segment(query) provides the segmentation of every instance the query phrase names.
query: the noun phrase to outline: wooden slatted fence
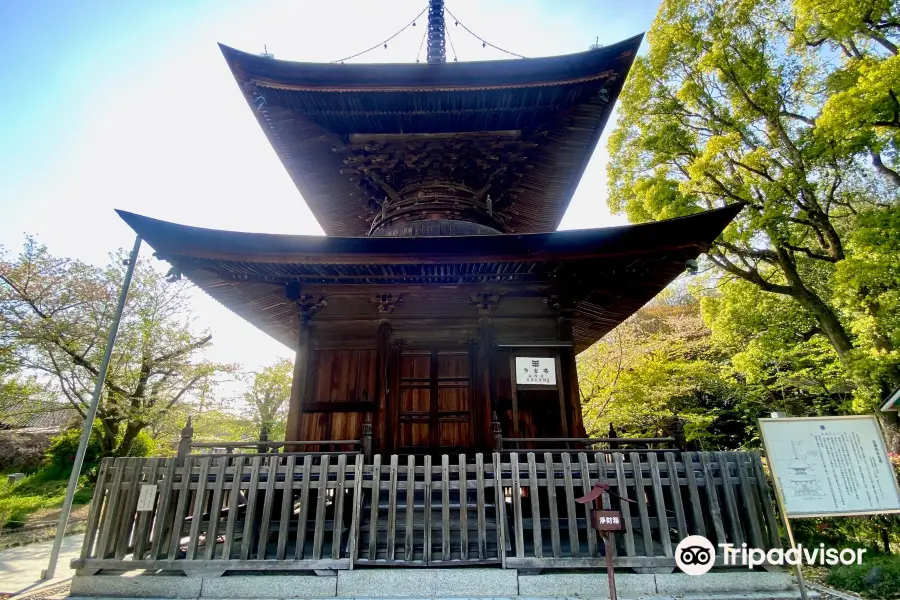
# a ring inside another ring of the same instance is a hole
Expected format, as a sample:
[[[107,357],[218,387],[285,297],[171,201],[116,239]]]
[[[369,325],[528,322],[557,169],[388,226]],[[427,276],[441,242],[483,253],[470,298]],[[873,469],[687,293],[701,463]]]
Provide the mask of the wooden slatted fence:
[[[674,567],[674,550],[680,540],[689,535],[705,535],[715,544],[728,543],[770,549],[781,545],[771,494],[758,453],[732,452],[679,452],[584,453],[509,454],[509,463],[502,464],[502,487],[511,489],[510,550],[505,559],[506,567],[529,568],[596,568],[604,550],[602,542],[588,525],[588,507],[574,502],[575,498],[585,495],[597,481],[608,484],[611,492],[605,499],[605,507],[623,512],[625,530],[616,534],[614,566],[651,569]]]
[[[82,553],[72,564],[88,573],[101,569],[144,569],[218,573],[228,570],[304,570],[347,569],[356,566],[415,566],[496,565],[511,568],[597,568],[602,562],[603,543],[588,526],[588,507],[574,502],[600,480],[611,487],[604,506],[622,511],[626,529],[617,535],[614,562],[617,567],[658,568],[674,567],[674,546],[689,534],[707,535],[714,543],[727,542],[767,548],[781,545],[768,485],[758,453],[637,452],[609,453],[597,452],[424,457],[376,456],[370,465],[358,454],[325,454],[189,455],[183,459],[105,458],[100,467]],[[139,500],[143,490],[151,505],[140,511]]]

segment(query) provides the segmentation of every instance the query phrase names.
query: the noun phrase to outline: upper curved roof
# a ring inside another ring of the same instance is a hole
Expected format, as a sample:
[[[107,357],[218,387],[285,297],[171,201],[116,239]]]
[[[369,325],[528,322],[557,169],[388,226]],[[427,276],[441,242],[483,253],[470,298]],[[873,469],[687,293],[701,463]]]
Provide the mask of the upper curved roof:
[[[219,43],[221,50],[238,81],[284,90],[329,91],[427,91],[482,90],[554,86],[593,80],[607,76],[621,69],[620,61],[625,57],[629,66],[644,36],[638,35],[612,45],[578,53],[548,57],[434,64],[422,63],[314,63],[279,60],[241,51]]]
[[[416,177],[461,180],[472,189],[486,189],[510,233],[550,232],[557,228],[608,119],[643,37],[637,36],[612,45],[576,54],[544,58],[436,64],[330,64],[291,62],[262,57],[221,46],[222,52],[255,116],[322,228],[330,235],[365,236],[377,202],[391,194],[385,188],[400,189]]]

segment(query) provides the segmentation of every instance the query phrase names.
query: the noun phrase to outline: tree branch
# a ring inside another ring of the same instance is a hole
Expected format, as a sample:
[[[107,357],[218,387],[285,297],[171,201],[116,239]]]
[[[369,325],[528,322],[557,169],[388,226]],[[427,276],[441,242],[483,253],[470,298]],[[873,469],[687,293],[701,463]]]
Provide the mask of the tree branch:
[[[212,334],[208,334],[196,342],[195,342],[179,349],[152,359],[152,363],[156,364],[173,359],[201,348],[210,342],[212,338]]]
[[[877,171],[878,171],[886,177],[896,186],[900,187],[900,173],[884,165],[880,153],[870,149],[870,154],[873,164]]]
[[[755,269],[744,270],[733,263],[723,254],[714,254],[710,253],[709,257],[714,263],[727,272],[733,275],[756,285],[765,291],[791,296],[794,296],[793,289],[789,286],[774,284],[764,279],[759,272]]]
[[[174,397],[170,402],[166,405],[165,410],[172,408],[182,397],[186,393],[198,382],[204,377],[203,372],[194,376]]]
[[[839,260],[829,255],[821,254],[814,252],[808,248],[784,243],[783,246],[790,250],[804,254],[810,258],[818,260],[822,260],[833,263],[839,262],[837,261]]]

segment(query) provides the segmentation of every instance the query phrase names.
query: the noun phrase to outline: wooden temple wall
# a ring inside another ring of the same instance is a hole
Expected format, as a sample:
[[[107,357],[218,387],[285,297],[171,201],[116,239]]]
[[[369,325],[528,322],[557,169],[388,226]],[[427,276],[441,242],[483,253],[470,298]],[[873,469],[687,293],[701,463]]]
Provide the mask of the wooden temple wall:
[[[309,372],[307,393],[303,407],[303,413],[299,439],[308,440],[358,439],[366,413],[375,412],[374,399],[376,391],[376,367],[377,351],[373,349],[311,350],[309,354]]]
[[[769,485],[758,453],[727,452],[564,453],[415,456],[376,455],[370,465],[359,455],[189,455],[183,459],[107,458],[102,462],[88,519],[82,552],[72,565],[89,574],[104,569],[159,569],[211,574],[234,570],[301,570],[348,569],[357,566],[462,566],[476,564],[528,569],[552,568],[595,569],[603,566],[600,541],[589,524],[588,506],[575,503],[598,482],[611,486],[603,507],[623,512],[624,530],[615,533],[614,566],[621,568],[674,568],[674,549],[680,539],[693,534],[705,535],[714,542],[765,548],[782,547]]]
[[[375,452],[403,454],[429,445],[468,451],[491,451],[491,421],[495,411],[502,425],[504,437],[584,437],[572,348],[558,347],[571,341],[571,332],[560,328],[557,317],[473,315],[474,307],[460,303],[467,316],[453,315],[442,320],[431,318],[388,318],[356,322],[312,321],[305,338],[306,350],[299,352],[295,379],[302,380],[292,392],[286,440],[309,440],[358,439],[365,419],[371,418]],[[566,418],[562,424],[558,391],[519,391],[518,427],[514,426],[511,403],[510,362],[513,352],[559,357]],[[439,378],[436,410],[441,414],[429,423],[425,415],[431,410],[428,384],[429,376]],[[504,308],[511,313],[532,311],[539,298],[509,300]],[[437,351],[436,372],[431,373],[428,352]],[[548,345],[542,349],[509,348],[520,344]]]

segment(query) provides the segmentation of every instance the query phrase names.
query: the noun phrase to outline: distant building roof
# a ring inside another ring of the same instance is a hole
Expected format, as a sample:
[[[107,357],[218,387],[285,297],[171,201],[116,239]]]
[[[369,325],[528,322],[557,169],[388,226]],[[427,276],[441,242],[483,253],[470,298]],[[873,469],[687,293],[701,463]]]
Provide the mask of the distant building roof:
[[[62,430],[81,417],[79,413],[69,405],[54,403],[38,403],[25,408],[0,415],[0,430],[39,429]]]

